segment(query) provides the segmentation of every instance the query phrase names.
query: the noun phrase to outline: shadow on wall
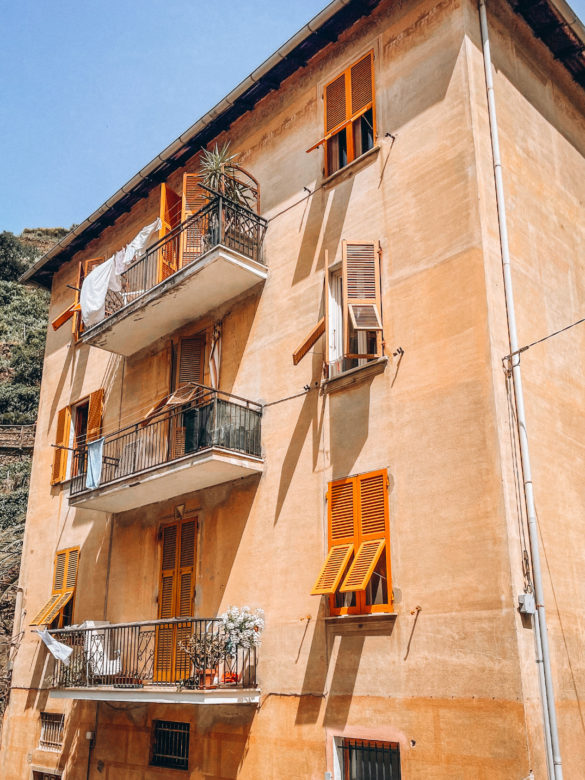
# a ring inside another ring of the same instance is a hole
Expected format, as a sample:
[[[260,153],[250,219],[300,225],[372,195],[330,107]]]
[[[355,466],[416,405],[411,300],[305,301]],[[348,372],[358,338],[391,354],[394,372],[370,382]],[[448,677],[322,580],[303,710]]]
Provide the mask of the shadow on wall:
[[[229,706],[195,707],[195,733],[192,745],[190,764],[191,771],[197,770],[203,777],[232,779],[238,777],[247,754],[249,745],[248,738],[257,709],[248,705],[231,705]]]
[[[312,427],[312,471],[317,467],[325,405],[325,397],[320,397],[314,383],[319,383],[322,373],[323,357],[321,351],[314,351],[312,355],[311,374],[310,384],[312,389],[306,394],[293,431],[282,465],[275,511],[274,526],[278,523],[287,494],[310,428]]]
[[[340,242],[346,215],[355,178],[351,177],[343,182],[340,182],[334,190],[319,189],[315,194],[309,197],[308,214],[306,220],[302,239],[296,263],[292,284],[296,284],[307,278],[311,273],[324,267],[325,257],[324,250],[328,250],[330,264],[333,260]],[[319,246],[319,237],[323,230],[323,241],[316,258],[316,251]],[[324,227],[325,216],[329,202],[331,202]],[[305,213],[304,209],[301,218],[301,224]]]
[[[219,610],[256,494],[260,477],[255,475],[235,483],[229,483],[208,489],[200,493],[201,501],[201,510],[199,514],[200,530],[199,536],[201,548],[198,554],[201,565],[196,587],[195,613],[199,615],[216,616]]]
[[[330,394],[329,407],[330,441],[330,459],[332,479],[338,479],[351,475],[355,464],[368,438],[370,413],[370,390],[373,376],[367,381],[352,389],[347,389],[342,392]],[[373,469],[377,464],[371,464]]]

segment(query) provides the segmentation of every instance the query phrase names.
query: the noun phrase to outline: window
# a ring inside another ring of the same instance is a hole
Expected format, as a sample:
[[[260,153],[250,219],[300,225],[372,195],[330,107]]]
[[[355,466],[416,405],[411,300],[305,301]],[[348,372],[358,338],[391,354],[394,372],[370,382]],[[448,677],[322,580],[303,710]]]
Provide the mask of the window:
[[[324,357],[327,378],[331,378],[347,370],[357,367],[383,355],[383,333],[379,257],[380,251],[378,242],[357,242],[343,240],[341,263],[326,267],[325,290],[325,315],[292,356],[295,365],[303,358],[322,334],[326,334]]]
[[[35,770],[32,772],[33,780],[61,780],[62,776],[61,774],[55,774],[47,772],[40,770]]]
[[[52,593],[49,599],[31,622],[31,625],[50,625],[54,628],[61,628],[71,623],[79,557],[79,547],[58,551],[55,558]]]
[[[153,724],[151,765],[184,770],[188,770],[189,752],[189,723],[155,720]]]
[[[192,616],[195,579],[195,566],[197,518],[189,518],[163,526],[161,530],[161,555],[158,604],[158,619],[167,619]],[[156,632],[155,673],[157,681],[171,682],[189,676],[190,662],[187,656],[181,651],[177,649],[179,641],[186,638],[192,629],[192,622],[158,626]]]
[[[39,743],[39,748],[44,750],[59,751],[62,747],[63,742],[64,714],[56,713],[41,712],[41,733]]]
[[[100,388],[92,393],[85,399],[59,410],[57,417],[57,424],[51,481],[51,485],[57,484],[72,476],[84,471],[84,452],[77,457],[69,470],[69,452],[100,436],[102,427],[103,407],[103,399],[104,391]]]
[[[374,146],[375,130],[375,117],[373,63],[373,50],[328,82],[324,90],[324,116],[325,136],[310,148],[309,152],[322,145],[325,149],[325,175],[329,176],[366,152]]]
[[[328,554],[313,588],[312,595],[328,595],[330,600],[330,614],[335,615],[386,612],[391,608],[390,547],[387,485],[388,479],[386,470],[380,470],[339,480],[329,483],[327,499],[328,527]]]
[[[397,743],[351,739],[338,739],[336,743],[336,780],[400,780],[401,776],[399,747]]]

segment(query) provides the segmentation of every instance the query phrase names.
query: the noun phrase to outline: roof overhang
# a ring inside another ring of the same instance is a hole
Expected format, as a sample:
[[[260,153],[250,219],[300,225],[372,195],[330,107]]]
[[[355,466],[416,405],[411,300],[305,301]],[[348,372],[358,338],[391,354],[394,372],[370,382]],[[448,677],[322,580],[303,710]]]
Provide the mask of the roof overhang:
[[[283,81],[308,62],[314,55],[338,38],[341,33],[379,4],[382,0],[334,0],[245,79],[231,92],[158,155],[82,223],[71,231],[32,266],[21,278],[22,282],[31,281],[50,289],[52,277],[59,267],[142,199],[180,167],[201,148],[206,146],[269,93],[279,87]]]
[[[382,0],[334,0],[224,98],[158,155],[83,222],[71,231],[32,266],[20,279],[24,282],[31,281],[50,289],[52,277],[59,267],[147,195],[198,151],[206,146],[269,93],[279,87],[283,81],[308,62],[317,53],[339,37],[342,32],[378,5]],[[528,24],[536,36],[540,38],[581,87],[585,89],[585,27],[565,0],[509,0],[511,6]]]

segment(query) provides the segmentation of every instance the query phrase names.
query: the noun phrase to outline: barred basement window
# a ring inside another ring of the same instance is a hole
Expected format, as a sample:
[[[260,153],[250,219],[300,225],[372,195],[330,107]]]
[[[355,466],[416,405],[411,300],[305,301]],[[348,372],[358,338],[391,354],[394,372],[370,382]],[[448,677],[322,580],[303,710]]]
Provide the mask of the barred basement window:
[[[340,772],[337,776],[342,780],[401,780],[399,747],[397,743],[348,739],[341,739],[337,744],[338,756]]]
[[[39,744],[39,749],[58,751],[62,748],[63,742],[64,714],[56,713],[41,712],[40,716],[41,720],[41,734]]]
[[[153,724],[153,741],[151,765],[184,770],[188,770],[189,748],[189,735],[190,723],[155,720]]]

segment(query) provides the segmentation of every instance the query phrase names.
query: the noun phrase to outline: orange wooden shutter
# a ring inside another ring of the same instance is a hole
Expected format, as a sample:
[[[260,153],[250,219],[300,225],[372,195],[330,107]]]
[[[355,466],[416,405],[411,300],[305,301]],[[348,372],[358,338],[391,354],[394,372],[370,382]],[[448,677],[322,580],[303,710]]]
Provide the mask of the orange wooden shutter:
[[[342,246],[343,302],[344,337],[344,357],[374,357],[374,354],[350,353],[350,321],[355,330],[375,331],[382,332],[382,326],[380,314],[381,308],[380,283],[378,252],[378,242],[351,242],[344,240]]]
[[[198,186],[203,178],[197,174],[185,173],[183,177],[182,209],[181,216],[181,222],[185,222],[190,217],[200,211],[205,205],[208,199],[205,190]],[[201,255],[204,250],[203,239],[206,218],[202,215],[191,223],[183,230],[181,268],[191,262]]]
[[[352,564],[340,588],[340,592],[357,591],[363,591],[367,586],[378,561],[389,543],[388,531],[389,525],[387,486],[387,474],[385,469],[356,476],[357,500],[357,539],[359,548]]]
[[[57,420],[57,426],[55,444],[66,448],[69,444],[71,424],[71,412],[70,407],[66,407],[58,411]],[[54,449],[51,482],[52,485],[62,482],[66,477],[68,458],[68,450],[58,447]]]
[[[52,595],[43,607],[35,616],[29,625],[49,625],[59,613],[74,596],[75,591],[79,554],[79,547],[56,552],[53,579]]]
[[[311,592],[312,595],[329,594],[334,593],[336,589],[354,550],[355,526],[355,495],[356,489],[355,478],[347,478],[329,484],[327,505],[328,511],[328,518],[329,552]]]
[[[322,317],[317,324],[311,331],[306,338],[297,349],[293,352],[293,364],[297,365],[313,346],[325,331],[325,317]]]
[[[325,86],[325,126],[326,134],[330,133],[347,119],[346,75],[345,72]]]
[[[88,409],[87,435],[86,439],[88,442],[97,439],[101,434],[103,411],[103,402],[104,390],[101,388],[90,394]]]
[[[159,584],[158,609],[158,619],[167,619],[175,617],[174,611],[176,588],[177,538],[178,524],[174,523],[163,527],[162,532],[162,545],[161,568]],[[175,627],[171,625],[158,626],[155,635],[156,650],[155,655],[155,679],[162,681],[168,681],[172,679],[175,645]]]
[[[181,198],[170,188],[162,182],[160,194],[160,209],[159,214],[161,221],[161,227],[159,231],[159,239],[163,238],[180,223],[181,212]],[[179,259],[178,254],[179,238],[170,240],[161,246],[158,251],[158,282],[162,281],[177,272]]]
[[[352,119],[370,107],[373,102],[373,56],[371,52],[356,63],[350,68],[351,94],[351,115]]]
[[[54,330],[57,330],[71,318],[75,313],[80,311],[80,305],[77,301],[69,305],[61,314],[59,314],[52,322],[52,326]]]
[[[195,545],[196,541],[196,520],[184,521],[181,525],[180,532],[179,577],[177,593],[176,616],[191,616],[194,579]]]

